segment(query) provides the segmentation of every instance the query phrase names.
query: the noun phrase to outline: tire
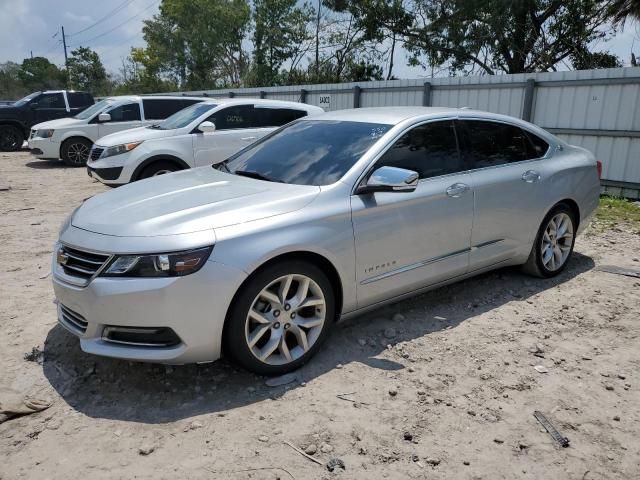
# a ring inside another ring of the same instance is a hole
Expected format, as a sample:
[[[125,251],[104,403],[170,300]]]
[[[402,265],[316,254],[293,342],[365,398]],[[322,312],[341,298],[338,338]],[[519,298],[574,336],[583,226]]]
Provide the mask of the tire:
[[[252,372],[262,375],[280,375],[295,370],[308,361],[317,351],[328,334],[335,317],[335,296],[330,282],[322,270],[313,264],[297,260],[283,262],[266,267],[255,274],[242,286],[229,311],[223,337],[223,343],[225,350],[237,364]],[[296,305],[308,279],[306,303],[312,303],[299,309]],[[281,295],[276,293],[284,290],[287,283],[289,287],[284,304]],[[255,338],[255,345],[250,344]],[[306,340],[307,348],[303,347]]]
[[[23,132],[19,129],[13,126],[9,125],[0,125],[0,151],[16,151],[21,149],[24,141],[24,136]]]
[[[574,211],[567,204],[559,203],[545,217],[539,229],[527,262],[523,266],[523,271],[531,275],[543,278],[548,278],[558,275],[565,269],[571,258],[575,242],[575,235],[577,224]],[[563,237],[557,237],[558,224],[563,231]],[[551,256],[547,253],[543,254],[543,250],[549,252]],[[555,231],[556,235],[550,234]]]
[[[138,178],[138,179],[142,179],[149,178],[155,176],[173,172],[181,170],[181,168],[174,163],[170,161],[162,160],[158,160],[143,169]]]
[[[86,165],[93,144],[89,139],[78,137],[66,140],[63,144],[61,150],[61,159],[67,166],[74,167],[81,167]]]

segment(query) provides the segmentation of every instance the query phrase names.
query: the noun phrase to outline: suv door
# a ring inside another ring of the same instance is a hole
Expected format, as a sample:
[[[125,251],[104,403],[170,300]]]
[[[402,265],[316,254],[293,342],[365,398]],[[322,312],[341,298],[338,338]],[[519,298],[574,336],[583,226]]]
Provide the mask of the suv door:
[[[540,216],[545,207],[544,190],[546,186],[544,171],[544,164],[549,145],[542,139],[514,125],[486,120],[461,119],[458,123],[461,136],[461,149],[466,162],[469,166],[475,193],[475,209],[471,243],[474,248],[470,257],[470,268],[480,268],[499,263],[522,253],[528,253],[539,226]]]
[[[98,123],[98,138],[105,136],[109,134],[125,130],[142,126],[140,107],[138,102],[122,104],[104,112],[110,114],[111,120],[107,122],[100,122],[97,115],[94,120]]]
[[[41,95],[30,104],[33,112],[33,124],[35,124],[54,119],[68,117],[67,105],[66,105],[63,93],[59,92],[60,93],[46,93]]]
[[[351,195],[352,218],[355,239],[358,307],[370,304],[462,274],[467,272],[473,214],[473,196],[471,177],[465,172],[459,150],[453,119],[429,122],[413,127],[405,133],[379,158],[370,172],[382,166],[394,166],[419,172],[420,182],[414,192],[377,192],[373,194]]]
[[[213,122],[216,126],[216,131],[209,133],[204,133],[197,131],[193,132],[193,145],[195,165],[199,166],[219,163],[254,141],[258,134],[253,127],[254,105],[234,105],[217,110],[205,120]]]
[[[71,115],[75,115],[79,113],[87,108],[94,103],[93,102],[92,98],[89,94],[82,92],[67,92],[67,97],[69,105]]]

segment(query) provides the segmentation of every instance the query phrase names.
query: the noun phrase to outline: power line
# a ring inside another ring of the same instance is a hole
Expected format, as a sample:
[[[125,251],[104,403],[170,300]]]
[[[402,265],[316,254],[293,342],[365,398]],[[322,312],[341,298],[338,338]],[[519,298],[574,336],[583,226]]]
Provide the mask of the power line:
[[[69,46],[72,47],[78,46],[81,44],[86,44],[104,36],[110,33],[128,23],[141,15],[154,6],[160,2],[160,0],[156,0],[153,2],[144,9],[137,14],[131,17],[109,30],[91,38],[90,39],[81,41],[76,44]]]
[[[135,0],[126,0],[120,4],[112,10],[110,11],[98,20],[92,24],[85,28],[77,32],[71,34],[67,34],[68,37],[72,37],[80,34],[87,31],[92,28],[96,26],[102,22],[108,19],[113,15],[114,15],[120,11]]]

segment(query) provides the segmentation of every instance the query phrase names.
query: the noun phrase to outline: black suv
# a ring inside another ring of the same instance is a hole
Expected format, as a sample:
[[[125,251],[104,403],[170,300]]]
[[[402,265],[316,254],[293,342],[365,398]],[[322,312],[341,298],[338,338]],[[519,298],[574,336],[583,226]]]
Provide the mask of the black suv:
[[[24,140],[28,137],[30,129],[35,124],[54,119],[74,116],[94,103],[93,95],[85,92],[71,91],[46,91],[44,92],[35,92],[9,105],[0,105],[0,151],[14,151],[21,148]]]

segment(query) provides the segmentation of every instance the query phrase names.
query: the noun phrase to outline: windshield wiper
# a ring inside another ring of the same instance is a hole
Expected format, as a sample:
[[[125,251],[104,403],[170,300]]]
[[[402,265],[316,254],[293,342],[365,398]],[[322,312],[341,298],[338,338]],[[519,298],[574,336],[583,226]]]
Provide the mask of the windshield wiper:
[[[234,174],[238,175],[265,181],[284,183],[282,181],[273,179],[260,173],[256,171],[244,170],[235,170]]]
[[[147,128],[154,129],[161,129],[160,125],[158,124],[154,124],[152,125],[151,125]]]

